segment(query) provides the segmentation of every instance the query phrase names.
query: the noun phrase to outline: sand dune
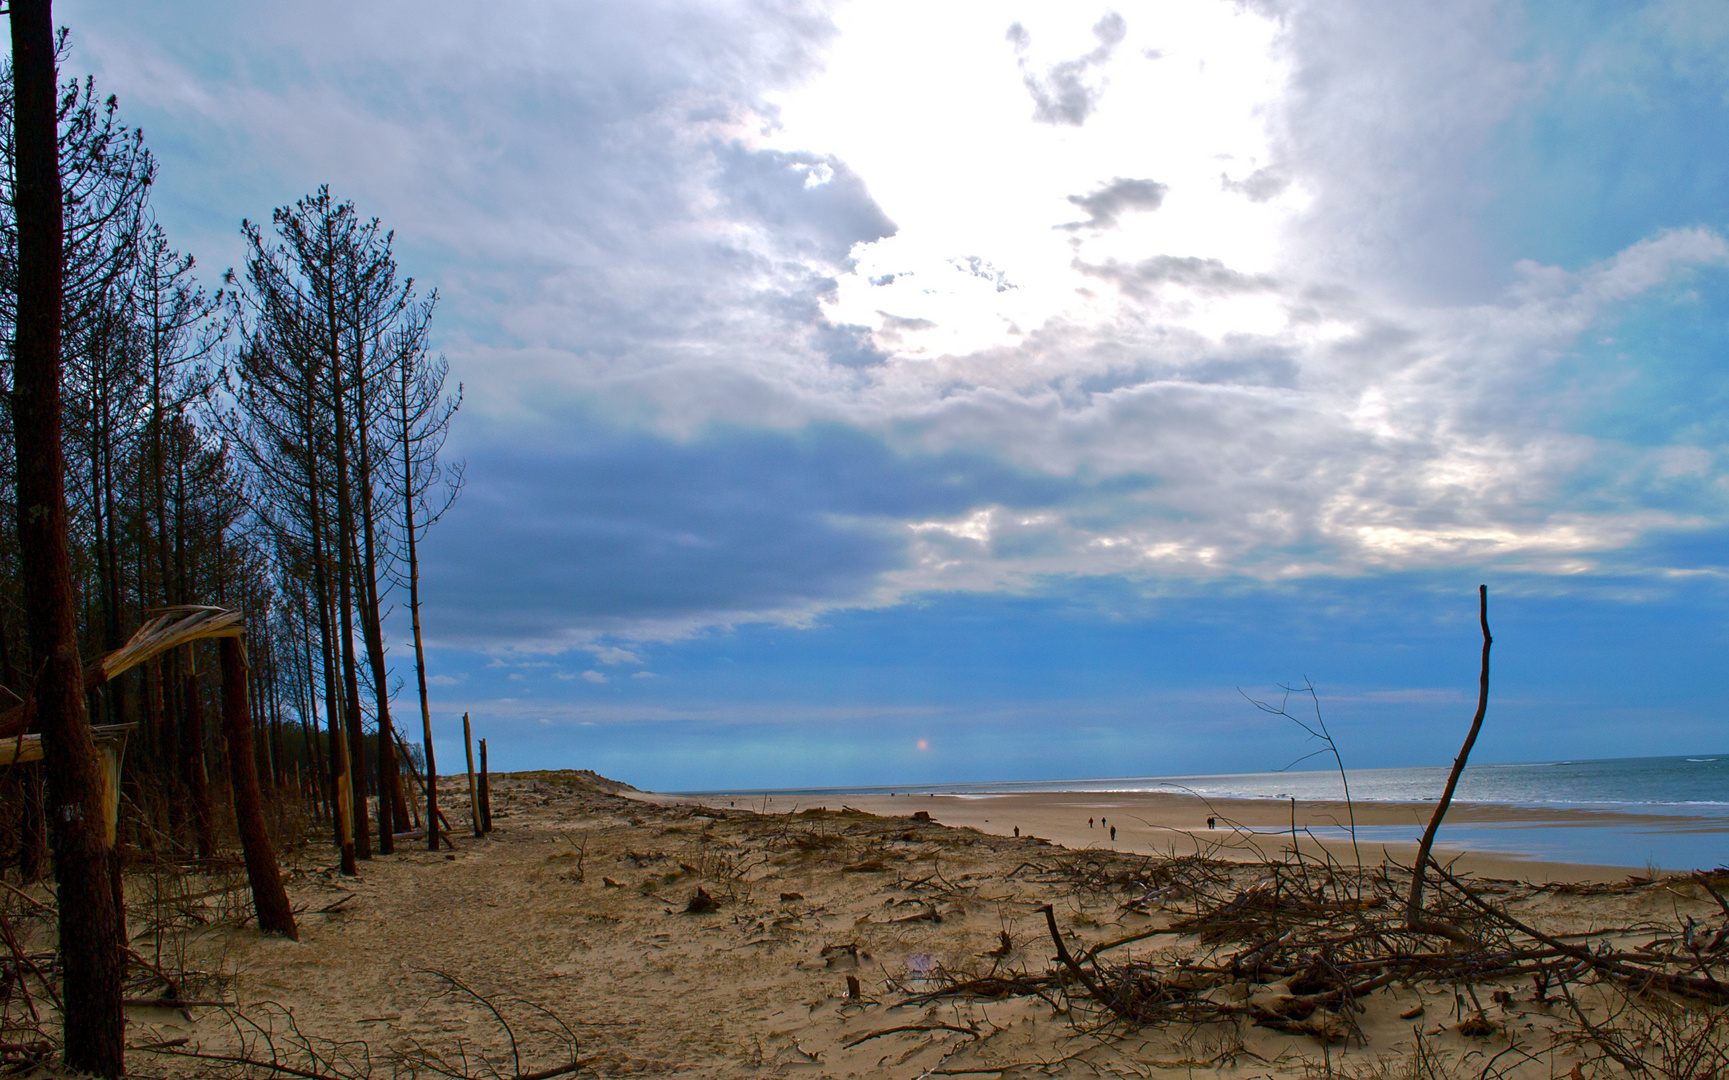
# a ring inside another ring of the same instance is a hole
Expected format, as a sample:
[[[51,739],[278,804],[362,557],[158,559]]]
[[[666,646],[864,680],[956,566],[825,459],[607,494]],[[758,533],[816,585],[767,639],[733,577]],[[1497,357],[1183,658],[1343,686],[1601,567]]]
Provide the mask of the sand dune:
[[[459,837],[451,855],[413,851],[366,864],[358,881],[307,866],[290,883],[304,929],[301,943],[262,938],[249,928],[214,925],[191,941],[192,961],[223,972],[240,1014],[273,1030],[274,1050],[227,1009],[133,1010],[131,1043],[187,1041],[176,1050],[291,1060],[305,1046],[366,1057],[379,1076],[395,1064],[467,1052],[470,1074],[537,1075],[569,1062],[569,1049],[528,1031],[558,1017],[580,1041],[581,1075],[713,1077],[1165,1075],[1173,1068],[1227,1077],[1316,1075],[1323,1067],[1366,1076],[1381,1062],[1453,1062],[1462,1078],[1512,1046],[1508,1075],[1556,1076],[1602,1054],[1567,1043],[1568,1015],[1526,984],[1475,988],[1492,1022],[1482,1035],[1459,1030],[1476,1012],[1464,988],[1390,984],[1365,998],[1343,1043],[1240,1018],[1206,1025],[1129,1025],[1058,995],[920,998],[962,975],[1046,976],[1055,955],[1041,906],[1048,904],[1071,951],[1184,918],[1196,905],[1177,888],[1158,896],[1109,884],[1146,874],[1153,862],[1139,855],[1067,848],[1079,804],[1019,799],[1013,810],[1031,836],[1017,839],[912,817],[919,811],[962,825],[961,800],[886,798],[865,806],[768,814],[645,795],[627,797],[574,787],[571,774],[519,774],[494,781],[495,831],[487,840]],[[1698,885],[1683,880],[1609,889],[1488,885],[1495,896],[1556,934],[1673,924],[1679,916],[1720,923],[1725,915]],[[1170,934],[1127,949],[1142,957],[1200,955],[1197,935]],[[187,1059],[134,1051],[130,1062],[141,1074],[186,1075]],[[444,976],[497,1004],[518,1027],[520,1063],[488,1009]],[[1210,879],[1247,888],[1263,872],[1250,863],[1220,863]],[[1244,981],[1241,1000],[1290,1000],[1290,985]],[[699,890],[714,906],[690,912]],[[323,1075],[347,1075],[327,1059]]]

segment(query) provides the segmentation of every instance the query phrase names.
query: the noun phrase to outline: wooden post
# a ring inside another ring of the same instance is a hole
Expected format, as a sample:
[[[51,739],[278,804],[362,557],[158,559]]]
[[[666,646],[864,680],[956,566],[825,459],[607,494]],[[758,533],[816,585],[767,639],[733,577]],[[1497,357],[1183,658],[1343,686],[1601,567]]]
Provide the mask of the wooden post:
[[[296,926],[264,820],[263,803],[256,766],[250,709],[248,703],[248,674],[244,647],[238,637],[223,637],[220,644],[223,725],[236,819],[260,929],[298,940]]]
[[[473,834],[477,839],[484,835],[479,814],[479,801],[476,780],[473,743],[470,724],[469,714],[465,712],[463,718],[463,724],[467,765],[467,774],[471,805],[471,819],[473,827]]]
[[[483,833],[492,832],[488,775],[489,770],[486,739],[479,740],[480,762],[479,784],[478,788],[481,828]]]

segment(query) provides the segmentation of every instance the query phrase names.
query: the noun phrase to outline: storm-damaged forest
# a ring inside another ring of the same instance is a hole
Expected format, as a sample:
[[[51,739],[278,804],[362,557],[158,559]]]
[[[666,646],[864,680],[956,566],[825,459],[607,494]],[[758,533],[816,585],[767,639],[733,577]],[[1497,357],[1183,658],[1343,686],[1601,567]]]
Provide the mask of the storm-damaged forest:
[[[11,880],[29,884],[52,872],[54,733],[44,762],[39,732],[50,708],[33,698],[45,668],[31,648],[30,593],[39,568],[26,537],[41,509],[20,491],[42,469],[28,448],[25,411],[30,304],[41,300],[41,246],[32,247],[30,208],[49,187],[23,118],[50,105],[55,125],[62,228],[58,414],[72,605],[89,725],[120,776],[113,881],[140,864],[186,866],[236,860],[247,793],[244,743],[249,741],[257,822],[274,848],[308,842],[340,845],[342,872],[410,840],[438,845],[426,777],[433,771],[419,617],[418,544],[459,490],[461,471],[438,456],[461,397],[428,342],[437,297],[398,267],[389,229],[324,189],[238,227],[246,245],[245,265],[216,276],[175,245],[151,211],[157,161],[114,97],[29,55],[30,5],[12,5],[14,60],[2,73],[0,120],[0,341],[5,342],[0,451],[0,736],[0,857]],[[67,1061],[73,1064],[77,971],[67,958]],[[62,31],[51,48],[61,66],[68,48]],[[84,1065],[109,1072],[114,1063],[97,1054]],[[402,642],[388,640],[386,621],[403,626]]]

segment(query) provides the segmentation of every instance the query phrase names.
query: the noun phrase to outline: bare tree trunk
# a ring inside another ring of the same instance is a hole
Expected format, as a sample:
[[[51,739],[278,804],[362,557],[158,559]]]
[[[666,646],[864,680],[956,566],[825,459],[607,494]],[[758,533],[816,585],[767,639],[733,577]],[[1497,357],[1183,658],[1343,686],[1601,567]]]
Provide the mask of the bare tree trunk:
[[[481,831],[488,834],[492,831],[490,804],[489,766],[486,739],[479,740],[480,768],[478,788]]]
[[[409,828],[406,799],[397,762],[382,635],[375,538],[376,528],[373,504],[374,470],[370,451],[371,431],[365,400],[356,402],[359,457],[358,486],[360,497],[362,549],[359,553],[362,627],[373,685],[378,736],[378,787],[381,853],[394,854],[393,833]]]
[[[413,472],[408,412],[409,368],[404,360],[401,372],[402,383],[400,412],[404,474],[403,486],[407,545],[409,562],[410,608],[415,654],[415,665],[423,727],[426,811],[428,850],[436,852],[439,846],[436,767],[429,705],[420,614],[417,543],[414,507]]]
[[[352,876],[358,874],[352,824],[351,772],[347,740],[339,720],[340,708],[337,696],[333,637],[334,629],[326,570],[327,561],[323,554],[320,537],[321,523],[316,508],[323,496],[314,490],[312,502],[314,508],[312,553],[325,687],[325,701],[329,739],[331,804],[342,873]]]
[[[469,716],[466,712],[463,717],[463,727],[467,765],[467,771],[471,808],[471,816],[473,835],[477,838],[484,836],[479,809],[479,802],[474,757],[474,749]]]
[[[1480,625],[1482,637],[1479,700],[1469,732],[1453,765],[1442,795],[1422,838],[1413,871],[1413,880],[1406,913],[1407,924],[1413,928],[1423,927],[1422,907],[1425,873],[1432,845],[1485,718],[1489,691],[1491,636],[1487,616],[1487,595],[1486,584],[1479,588],[1480,604]]]
[[[359,697],[357,663],[354,647],[352,617],[354,609],[353,585],[355,569],[350,554],[354,523],[348,461],[349,426],[343,390],[338,338],[333,329],[331,336],[332,396],[336,418],[335,449],[337,531],[334,543],[337,549],[337,628],[341,657],[342,688],[350,765],[349,774],[352,787],[352,815],[355,853],[359,859],[371,859],[370,827],[366,799],[364,756],[364,738]]]
[[[102,767],[85,712],[83,674],[77,644],[76,605],[69,558],[61,433],[60,365],[63,251],[62,193],[58,166],[55,57],[51,0],[14,0],[9,4],[14,72],[15,200],[18,241],[18,280],[13,401],[20,566],[31,649],[37,720],[44,737],[51,837],[56,863],[63,983],[65,1063],[71,1069],[113,1078],[124,1073],[124,1024],[121,1007],[120,923],[111,881],[112,852],[104,832]]]
[[[225,637],[220,640],[224,732],[236,817],[260,929],[298,939],[295,923],[263,817],[263,801],[256,771],[248,693],[248,672],[243,647],[238,637]]]
[[[208,766],[205,751],[205,725],[198,680],[196,644],[187,648],[187,670],[183,684],[184,709],[181,736],[181,771],[190,793],[197,858],[208,861],[214,858],[216,849],[214,814],[209,787]]]

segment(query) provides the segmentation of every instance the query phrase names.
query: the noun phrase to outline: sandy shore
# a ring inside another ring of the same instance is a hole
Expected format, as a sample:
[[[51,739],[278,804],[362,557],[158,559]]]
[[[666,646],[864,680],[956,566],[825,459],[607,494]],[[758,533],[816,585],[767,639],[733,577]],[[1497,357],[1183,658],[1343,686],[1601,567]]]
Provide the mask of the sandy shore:
[[[1220,858],[1252,860],[1274,857],[1292,847],[1293,811],[1298,844],[1307,853],[1324,847],[1335,859],[1354,861],[1350,843],[1331,839],[1316,841],[1306,830],[1344,826],[1352,819],[1361,827],[1406,827],[1412,839],[1420,836],[1434,809],[1433,803],[1359,803],[1349,809],[1343,802],[1317,801],[1290,803],[1260,799],[1201,799],[1191,795],[1161,792],[1039,792],[992,795],[786,795],[730,794],[691,796],[638,795],[651,800],[782,813],[811,807],[850,808],[881,815],[906,815],[923,809],[940,823],[1002,836],[1031,835],[1077,850],[1094,848],[1139,854],[1205,854]],[[1535,881],[1615,881],[1646,870],[1643,866],[1549,862],[1506,853],[1463,850],[1442,840],[1436,850],[1477,875]],[[1539,827],[1642,825],[1669,819],[1628,814],[1461,803],[1451,807],[1446,820],[1452,824],[1485,824]],[[1364,862],[1394,861],[1407,866],[1415,859],[1416,843],[1359,843]],[[1729,829],[1716,819],[1676,818],[1672,824],[1721,832],[1729,851]],[[1114,841],[1108,829],[1118,827]]]
[[[233,892],[206,895],[198,881],[183,882],[173,932],[158,938],[135,918],[134,949],[205,974],[190,991],[229,1007],[131,1008],[129,1033],[131,1070],[144,1076],[218,1075],[219,1065],[171,1055],[192,1052],[275,1060],[321,1076],[406,1075],[435,1055],[471,1076],[542,1076],[580,1055],[578,1075],[710,1077],[1165,1076],[1173,1069],[1220,1078],[1411,1075],[1412,1061],[1451,1062],[1467,1077],[1498,1053],[1509,1077],[1607,1076],[1570,1034],[1567,1015],[1524,978],[1477,984],[1478,1009],[1457,985],[1388,983],[1356,1003],[1345,1040],[1324,1043],[1306,1032],[1332,1013],[1274,1028],[1246,1013],[1229,1023],[1144,1025],[1117,1022],[1059,992],[921,997],[951,980],[982,974],[1047,981],[1055,968],[1044,904],[1074,953],[1127,934],[1169,934],[1117,952],[1176,966],[1209,954],[1206,936],[1159,929],[1194,916],[1203,900],[1193,889],[1144,884],[1163,879],[1159,862],[1125,853],[1088,852],[1087,814],[1157,822],[1162,830],[1205,834],[1205,816],[1154,797],[1100,808],[1095,799],[852,799],[853,810],[774,804],[761,814],[725,802],[597,793],[571,772],[495,777],[495,831],[485,839],[456,835],[453,850],[430,853],[416,845],[364,864],[358,879],[337,875],[322,841],[301,851],[288,883],[302,929],[299,943],[259,935]],[[1553,932],[1630,949],[1684,917],[1715,927],[1724,915],[1699,885],[1682,879],[1634,886],[1484,884],[1500,902]],[[1262,895],[1267,865],[1189,860],[1181,864],[1217,897]],[[1266,974],[1240,982],[1248,1003],[1289,1001],[1293,985]],[[1275,827],[1249,807],[1213,807],[1248,828]],[[1163,848],[1148,832],[1119,831],[1119,845]],[[1557,880],[1613,875],[1542,867]],[[488,1003],[513,1024],[520,1060]],[[461,822],[456,784],[450,815]],[[1482,1032],[1462,1022],[1488,1016]]]

